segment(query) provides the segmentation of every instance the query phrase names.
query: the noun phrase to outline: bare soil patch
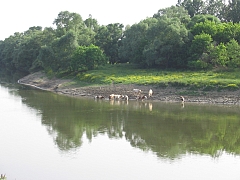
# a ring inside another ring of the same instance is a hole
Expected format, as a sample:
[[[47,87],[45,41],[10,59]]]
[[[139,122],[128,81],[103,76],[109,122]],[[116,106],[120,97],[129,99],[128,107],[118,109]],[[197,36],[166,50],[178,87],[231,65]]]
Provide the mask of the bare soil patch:
[[[24,77],[18,81],[20,82],[18,83],[30,86],[44,90],[51,91],[60,94],[77,97],[86,97],[93,98],[96,96],[104,96],[107,100],[110,94],[119,94],[128,95],[130,100],[137,100],[133,93],[133,89],[141,89],[143,95],[148,95],[149,88],[153,90],[153,97],[148,98],[147,101],[172,101],[170,102],[180,101],[180,95],[184,96],[185,102],[208,103],[236,104],[240,104],[240,91],[212,91],[190,90],[187,88],[165,87],[147,86],[143,85],[127,84],[116,84],[97,86],[87,86],[81,87],[76,84],[72,84],[72,79],[63,79],[53,78],[49,79],[43,72],[37,72]]]

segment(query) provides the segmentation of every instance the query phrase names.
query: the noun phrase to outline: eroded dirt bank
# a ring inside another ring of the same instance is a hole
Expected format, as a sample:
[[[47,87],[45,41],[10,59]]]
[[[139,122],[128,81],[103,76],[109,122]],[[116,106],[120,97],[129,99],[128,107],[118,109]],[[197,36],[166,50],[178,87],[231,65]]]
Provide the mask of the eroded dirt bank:
[[[51,79],[47,78],[45,74],[41,72],[37,72],[29,75],[19,80],[19,83],[37,88],[44,90],[51,91],[60,94],[77,97],[86,97],[93,98],[96,96],[104,96],[106,100],[110,94],[119,94],[128,95],[130,100],[134,100],[137,98],[133,94],[132,90],[136,88],[142,90],[142,94],[148,95],[149,88],[153,90],[153,97],[148,98],[147,101],[181,101],[179,96],[183,95],[185,99],[185,102],[208,103],[234,104],[240,104],[240,91],[220,91],[222,92],[214,91],[197,91],[187,90],[187,88],[180,88],[168,87],[164,88],[160,87],[149,86],[129,84],[130,85],[117,84],[113,84],[105,86],[95,86],[79,87],[79,85],[71,84],[72,80],[68,79],[61,79],[53,78]]]

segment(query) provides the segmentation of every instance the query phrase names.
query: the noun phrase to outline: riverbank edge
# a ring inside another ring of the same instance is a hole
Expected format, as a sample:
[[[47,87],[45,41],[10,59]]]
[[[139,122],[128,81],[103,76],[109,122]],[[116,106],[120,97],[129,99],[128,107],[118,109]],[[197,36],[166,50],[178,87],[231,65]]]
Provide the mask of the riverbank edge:
[[[186,87],[179,88],[175,87],[160,87],[149,85],[123,84],[99,85],[91,85],[82,87],[70,79],[49,78],[42,72],[37,72],[28,75],[18,80],[18,83],[24,85],[39,89],[69,96],[78,97],[94,98],[96,96],[103,96],[107,101],[110,94],[119,94],[128,95],[130,100],[137,100],[132,91],[134,89],[141,89],[143,95],[148,95],[149,88],[153,90],[153,96],[144,101],[154,101],[177,102],[181,102],[180,96],[184,96],[186,102],[203,103],[226,104],[240,104],[240,90],[232,91],[208,91],[194,90],[190,90]]]

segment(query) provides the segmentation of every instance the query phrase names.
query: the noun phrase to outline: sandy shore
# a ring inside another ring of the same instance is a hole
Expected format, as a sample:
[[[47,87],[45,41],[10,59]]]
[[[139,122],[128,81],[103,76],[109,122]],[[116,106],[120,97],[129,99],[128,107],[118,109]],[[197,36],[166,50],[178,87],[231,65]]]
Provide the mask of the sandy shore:
[[[186,88],[166,87],[161,87],[138,85],[131,84],[127,85],[119,84],[114,84],[106,86],[95,86],[79,87],[79,85],[71,84],[72,80],[68,79],[61,79],[53,78],[51,79],[47,78],[45,74],[41,72],[37,72],[24,77],[18,81],[19,83],[36,88],[70,96],[79,97],[86,97],[93,98],[96,96],[104,96],[107,100],[110,94],[119,94],[128,95],[130,100],[137,100],[133,93],[132,89],[141,89],[143,95],[148,95],[149,88],[153,90],[153,97],[148,98],[147,101],[169,101],[174,102],[181,101],[180,96],[184,96],[186,102],[204,103],[233,104],[240,104],[240,90],[234,91],[212,91],[190,90]]]

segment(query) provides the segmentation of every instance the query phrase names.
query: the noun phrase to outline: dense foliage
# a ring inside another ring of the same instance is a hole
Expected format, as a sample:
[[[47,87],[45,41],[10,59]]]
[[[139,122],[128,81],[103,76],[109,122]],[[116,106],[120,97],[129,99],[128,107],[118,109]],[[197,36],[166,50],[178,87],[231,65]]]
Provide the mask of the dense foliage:
[[[137,64],[144,68],[156,68],[160,69],[164,68],[185,69],[206,69],[218,67],[229,67],[233,68],[240,67],[240,15],[240,0],[230,0],[226,4],[224,0],[212,1],[214,0],[178,0],[176,6],[172,6],[164,9],[160,9],[151,17],[145,19],[136,24],[124,26],[118,23],[103,25],[99,25],[96,19],[93,19],[91,15],[84,21],[79,14],[66,11],[61,11],[53,22],[56,28],[48,27],[42,30],[42,27],[31,27],[23,33],[17,32],[0,42],[0,68],[10,71],[21,71],[27,73],[40,70],[44,70],[49,73],[72,73],[95,69],[99,66],[104,65],[107,63],[113,64],[118,63],[132,63]]]

